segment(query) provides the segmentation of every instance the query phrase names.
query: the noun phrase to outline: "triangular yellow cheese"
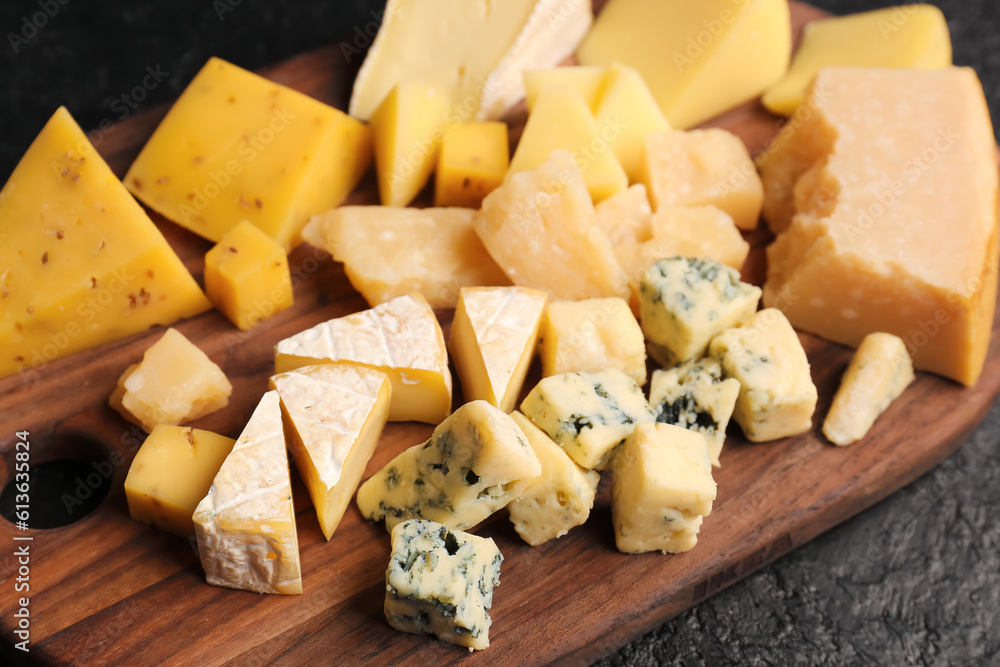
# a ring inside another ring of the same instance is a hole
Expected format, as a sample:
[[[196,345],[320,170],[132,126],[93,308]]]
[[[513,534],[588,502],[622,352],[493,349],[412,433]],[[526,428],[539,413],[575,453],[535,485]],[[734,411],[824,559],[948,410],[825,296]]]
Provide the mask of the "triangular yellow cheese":
[[[602,90],[595,113],[598,126],[607,137],[614,153],[631,182],[637,182],[644,149],[646,134],[668,130],[669,126],[655,99],[637,70],[615,62],[607,68]]]

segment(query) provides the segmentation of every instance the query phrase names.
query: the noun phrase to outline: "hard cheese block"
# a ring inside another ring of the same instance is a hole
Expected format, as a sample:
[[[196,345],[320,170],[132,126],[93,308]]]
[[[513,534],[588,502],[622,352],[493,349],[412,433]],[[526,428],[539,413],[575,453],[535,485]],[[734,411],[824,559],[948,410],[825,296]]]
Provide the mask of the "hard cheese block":
[[[397,630],[418,634],[433,634],[441,640],[474,650],[482,650],[489,646],[489,631],[492,621],[488,613],[492,605],[494,587],[499,585],[500,569],[503,557],[493,540],[452,529],[433,521],[414,519],[399,523],[392,531],[392,552],[386,574],[386,594],[384,610],[388,623]]]
[[[65,108],[59,108],[33,142],[0,193],[0,376],[23,372],[72,353],[203,312],[212,306],[153,223],[113,174]]]
[[[911,360],[902,340],[890,334],[876,332],[865,337],[851,361],[823,424],[823,434],[833,443],[841,446],[851,444],[863,438],[875,421],[915,378]]]
[[[684,206],[662,205],[651,218],[653,238],[662,244],[669,240],[673,242],[671,255],[678,255],[686,257],[707,257],[740,271],[749,255],[750,245],[743,238],[732,217],[715,206]]]
[[[514,408],[534,355],[548,294],[541,291],[518,287],[479,288],[463,288],[450,332],[449,345],[462,386],[465,401],[484,400],[508,413]]]
[[[275,373],[283,373],[303,366],[325,363],[341,363],[365,366],[381,371],[389,377],[392,394],[388,420],[393,421],[412,420],[437,423],[451,412],[452,381],[443,334],[433,311],[420,293],[398,297],[371,309],[325,322],[279,342],[275,347]]]
[[[377,445],[388,415],[390,399],[390,383],[385,374],[368,368],[328,364],[305,367],[272,377],[271,386],[278,391],[289,449],[312,498],[324,536],[329,540],[336,529],[359,483],[365,468]]]
[[[453,206],[479,209],[483,198],[502,183],[509,166],[509,146],[507,123],[496,121],[458,123],[445,129],[442,138],[435,178],[435,207]]]
[[[593,17],[590,0],[509,0],[499,3],[482,0],[390,0],[385,8],[380,29],[355,80],[349,107],[352,116],[367,120],[397,82],[423,80],[442,90],[452,102],[451,114],[458,120],[483,120],[498,119],[525,94],[520,72],[527,69],[555,66],[572,54],[592,23]]]
[[[249,220],[288,250],[299,241],[299,232],[310,216],[337,206],[360,180],[371,161],[371,139],[368,127],[335,108],[213,57],[189,84],[131,166],[124,181],[129,190],[146,205],[193,232],[216,242],[241,220]]]
[[[210,584],[264,593],[298,594],[302,592],[301,573],[293,502],[278,394],[275,390],[265,393],[215,478],[208,493],[197,506],[193,516],[200,558]]]
[[[808,87],[821,68],[835,66],[858,66],[927,69],[949,67],[952,63],[951,41],[947,21],[939,8],[928,4],[907,4],[845,16],[816,20],[806,24],[788,73],[762,95],[762,102],[771,112],[789,115],[804,101]]]
[[[616,248],[623,243],[630,241],[635,242],[643,242],[650,239],[652,233],[651,224],[652,210],[645,185],[638,183],[596,204],[595,211],[598,226]]]
[[[593,66],[589,67],[575,66],[527,70],[523,72],[525,88],[525,102],[530,112],[543,89],[550,87],[570,87],[579,92],[590,109],[596,112],[597,107],[606,77],[607,68],[602,66]]]
[[[752,2],[719,0],[611,0],[603,9],[590,32],[577,51],[577,56],[582,65],[608,65],[617,60],[638,70],[648,85],[671,126],[683,129],[696,125],[730,108],[753,98],[780,79],[787,67],[792,45],[788,0],[756,0]]]
[[[779,237],[768,249],[768,275],[764,290],[764,304],[781,309],[795,327],[855,347],[870,332],[892,333],[904,341],[916,366],[970,385],[979,378],[987,353],[997,294],[997,212],[998,178],[995,138],[980,84],[973,69],[913,70],[829,68],[820,71],[808,102],[814,111],[806,121],[787,125],[759,161],[767,193],[764,215]]]
[[[193,514],[197,506],[209,491],[213,480],[235,443],[233,439],[204,430],[161,424],[152,430],[133,459],[124,486],[130,516],[136,520],[184,537],[194,536]]]
[[[539,461],[519,428],[509,415],[483,401],[474,401],[464,405],[437,427],[429,440],[404,451],[363,484],[357,493],[357,505],[363,516],[374,522],[384,520],[389,531],[401,521],[413,518],[431,519],[457,529],[471,528],[521,495],[526,486],[541,474]]]
[[[304,238],[310,243],[329,251],[336,260],[344,263],[345,272],[352,285],[374,306],[415,291],[423,295],[432,308],[455,308],[462,287],[507,285],[510,281],[489,254],[471,225],[476,210],[461,208],[403,208],[383,206],[344,206],[313,218],[303,231]]]

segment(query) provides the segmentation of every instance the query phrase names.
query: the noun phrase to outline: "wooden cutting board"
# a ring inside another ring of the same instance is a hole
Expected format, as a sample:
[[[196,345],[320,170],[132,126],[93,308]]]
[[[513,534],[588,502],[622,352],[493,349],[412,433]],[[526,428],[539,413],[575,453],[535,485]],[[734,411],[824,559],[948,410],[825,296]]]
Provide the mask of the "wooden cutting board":
[[[682,555],[624,555],[615,551],[606,478],[589,522],[560,539],[533,549],[519,539],[502,512],[477,531],[494,538],[506,558],[492,613],[491,648],[475,655],[428,637],[395,632],[381,613],[390,542],[383,527],[366,524],[353,504],[330,543],[324,540],[306,493],[292,468],[305,593],[294,597],[262,595],[208,586],[191,544],[130,520],[122,487],[131,459],[144,436],[105,405],[116,379],[163,332],[160,328],[57,361],[26,377],[0,379],[0,447],[6,463],[0,482],[10,480],[17,431],[30,431],[32,466],[54,459],[87,456],[112,475],[111,493],[95,511],[68,527],[21,532],[0,520],[0,626],[10,656],[18,597],[30,596],[30,658],[46,664],[358,664],[453,663],[509,665],[591,662],[873,504],[928,471],[960,445],[988,411],[1000,389],[1000,353],[994,340],[982,379],[970,390],[923,372],[861,443],[849,448],[830,447],[817,433],[852,351],[803,335],[820,398],[812,432],[773,443],[749,444],[734,426],[716,476],[720,495],[693,551]],[[236,437],[267,386],[275,342],[319,322],[366,308],[365,302],[350,286],[341,267],[320,251],[301,246],[292,256],[296,306],[243,335],[215,311],[181,323],[177,327],[223,368],[235,387],[230,406],[193,424]],[[263,71],[266,76],[344,109],[353,76],[334,44]],[[99,151],[121,176],[167,110],[160,108],[129,119],[105,133]],[[780,120],[749,104],[711,122],[741,135],[753,152],[761,150],[776,131]],[[430,425],[390,424],[365,476],[372,474],[403,449],[427,438]],[[166,237],[199,279],[209,243],[154,215]],[[758,283],[764,279],[766,232],[756,232],[744,276]],[[30,592],[15,593],[16,548],[30,544]],[[374,180],[370,174],[349,202],[377,204]],[[795,31],[821,11],[792,2]],[[90,446],[67,452],[66,437],[86,438]],[[446,327],[452,313],[439,313]]]

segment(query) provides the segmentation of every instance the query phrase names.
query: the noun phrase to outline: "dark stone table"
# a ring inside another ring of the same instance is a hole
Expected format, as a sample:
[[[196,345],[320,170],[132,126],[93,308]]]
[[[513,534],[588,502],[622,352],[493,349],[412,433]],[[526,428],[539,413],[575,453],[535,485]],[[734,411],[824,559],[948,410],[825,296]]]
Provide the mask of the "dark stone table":
[[[1000,665],[1000,479],[1000,408],[995,408],[967,444],[934,471],[873,508],[602,660],[603,666],[671,664],[822,665]],[[103,120],[118,121],[138,108],[175,98],[208,57],[216,54],[251,70],[324,44],[376,19],[382,4],[376,0],[249,2],[230,0],[115,2],[111,0],[6,0],[0,4],[0,129],[0,176],[4,181],[41,126],[58,105],[66,104],[84,128],[98,128]],[[939,2],[949,19],[957,64],[974,65],[983,81],[994,118],[1000,117],[1000,8],[998,0],[948,0]],[[891,4],[864,0],[817,0],[813,3],[837,14]],[[147,78],[147,66],[163,74]]]

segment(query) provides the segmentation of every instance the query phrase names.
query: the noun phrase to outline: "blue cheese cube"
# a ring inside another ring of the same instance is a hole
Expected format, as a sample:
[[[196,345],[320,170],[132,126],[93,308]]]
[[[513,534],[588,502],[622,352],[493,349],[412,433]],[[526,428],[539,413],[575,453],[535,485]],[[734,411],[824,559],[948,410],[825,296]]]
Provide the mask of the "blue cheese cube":
[[[720,466],[719,457],[725,441],[727,427],[739,394],[740,382],[724,376],[722,367],[716,359],[705,358],[695,361],[691,361],[669,370],[658,370],[653,373],[650,388],[650,405],[656,411],[656,422],[676,425],[701,433],[705,438],[713,466]]]
[[[723,330],[740,325],[753,316],[761,296],[760,288],[740,281],[740,274],[734,269],[707,258],[692,258],[677,257],[658,261],[645,274],[640,283],[641,326],[647,340],[649,353],[657,362],[666,367],[704,356],[710,341]]]
[[[391,532],[392,552],[386,575],[386,595],[384,610],[388,622],[394,629],[415,634],[433,634],[443,641],[469,648],[470,652],[488,647],[491,619],[488,612],[492,605],[494,587],[499,585],[500,569],[503,557],[493,540],[452,529],[433,521],[413,519],[398,523]]]
[[[614,452],[640,421],[653,419],[654,415],[641,389],[634,379],[616,368],[593,373],[575,372],[543,378],[522,402],[521,411],[565,450],[574,461],[584,469],[608,470]]]
[[[363,484],[358,491],[357,504],[363,515],[371,521],[384,520],[388,530],[403,520],[414,518],[432,519],[455,529],[471,528],[521,495],[522,491],[541,474],[541,465],[521,430],[508,415],[485,401],[479,400],[464,405],[438,426],[429,440],[404,451]]]

